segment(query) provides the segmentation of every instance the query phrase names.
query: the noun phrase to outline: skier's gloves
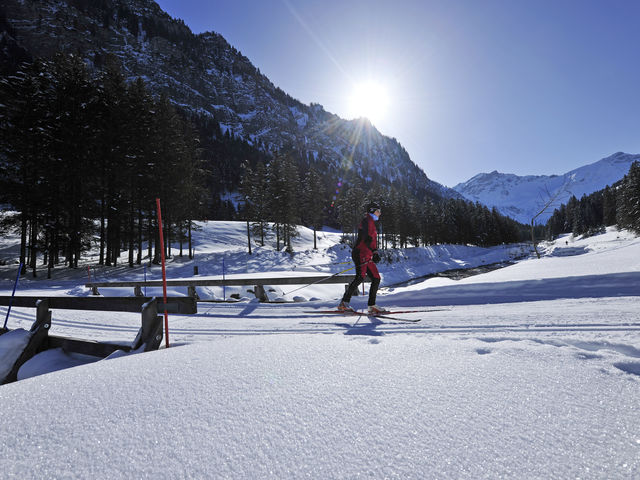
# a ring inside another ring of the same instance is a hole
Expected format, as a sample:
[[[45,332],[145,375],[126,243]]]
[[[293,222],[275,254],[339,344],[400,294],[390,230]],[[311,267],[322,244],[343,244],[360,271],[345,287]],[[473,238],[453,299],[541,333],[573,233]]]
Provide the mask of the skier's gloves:
[[[372,257],[373,262],[377,264],[378,263],[380,262],[381,258],[378,252],[376,251],[374,251]]]

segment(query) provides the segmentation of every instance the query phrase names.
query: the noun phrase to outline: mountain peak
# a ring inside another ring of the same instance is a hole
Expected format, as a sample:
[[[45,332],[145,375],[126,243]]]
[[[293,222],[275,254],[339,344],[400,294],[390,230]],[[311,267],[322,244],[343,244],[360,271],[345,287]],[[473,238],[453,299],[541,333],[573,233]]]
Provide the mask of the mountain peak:
[[[551,195],[564,190],[558,199],[557,205],[537,218],[538,223],[544,223],[553,213],[554,208],[567,201],[573,195],[579,198],[583,195],[592,193],[616,182],[626,175],[632,163],[640,160],[640,155],[618,152],[610,156],[560,175],[519,176],[512,174],[504,174],[494,171],[489,174],[479,174],[452,188],[469,200],[481,203],[489,207],[496,207],[500,213],[511,217],[523,223],[529,223],[535,214],[539,212]]]

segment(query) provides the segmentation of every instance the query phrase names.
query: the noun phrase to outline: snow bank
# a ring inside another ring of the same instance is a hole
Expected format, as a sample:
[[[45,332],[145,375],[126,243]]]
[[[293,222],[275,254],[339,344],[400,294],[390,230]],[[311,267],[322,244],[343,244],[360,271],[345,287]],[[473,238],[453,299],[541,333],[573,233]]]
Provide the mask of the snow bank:
[[[33,334],[29,331],[19,328],[8,332],[0,336],[0,380],[5,378],[10,372],[13,366],[26,347],[32,335]]]

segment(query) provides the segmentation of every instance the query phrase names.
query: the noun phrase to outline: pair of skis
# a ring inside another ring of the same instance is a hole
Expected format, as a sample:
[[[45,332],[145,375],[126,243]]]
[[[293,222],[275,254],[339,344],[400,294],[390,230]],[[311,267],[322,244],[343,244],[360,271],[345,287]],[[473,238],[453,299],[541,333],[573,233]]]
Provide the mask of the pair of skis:
[[[306,312],[304,313],[325,314],[332,314],[348,316],[366,316],[401,322],[409,322],[413,323],[420,322],[421,318],[414,319],[394,317],[398,314],[421,313],[440,311],[444,309],[424,309],[422,310],[401,310],[387,311],[377,314],[352,310],[343,311],[341,310],[318,310]]]

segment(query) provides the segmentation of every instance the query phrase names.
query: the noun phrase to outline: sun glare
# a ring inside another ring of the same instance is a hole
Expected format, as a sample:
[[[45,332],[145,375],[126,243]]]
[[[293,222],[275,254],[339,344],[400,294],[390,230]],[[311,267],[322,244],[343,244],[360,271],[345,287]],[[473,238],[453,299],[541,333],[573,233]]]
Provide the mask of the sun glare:
[[[389,98],[386,88],[377,82],[369,81],[355,85],[349,99],[349,117],[353,118],[366,117],[375,125],[383,119],[389,106]]]

